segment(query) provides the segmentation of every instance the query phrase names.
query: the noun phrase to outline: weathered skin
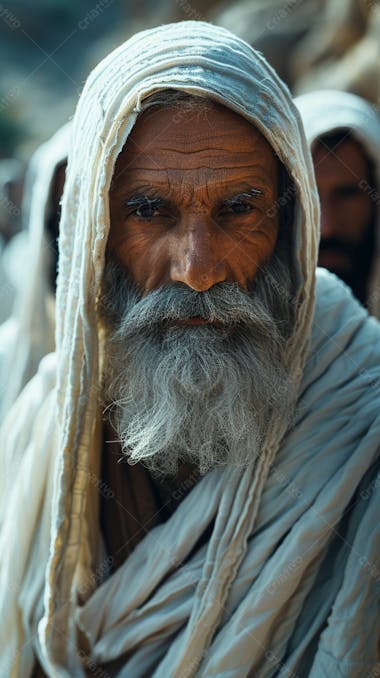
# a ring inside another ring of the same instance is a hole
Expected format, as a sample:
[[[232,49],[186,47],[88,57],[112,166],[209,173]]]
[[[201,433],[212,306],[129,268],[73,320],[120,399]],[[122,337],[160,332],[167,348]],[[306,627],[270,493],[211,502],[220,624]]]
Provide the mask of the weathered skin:
[[[117,162],[110,194],[111,231],[109,241],[110,251],[129,272],[144,294],[172,282],[182,282],[197,291],[204,291],[221,282],[236,282],[245,290],[261,266],[270,259],[276,243],[278,231],[278,210],[270,209],[277,199],[279,162],[270,146],[258,130],[237,114],[219,105],[212,105],[206,111],[194,109],[184,113],[176,107],[149,109],[138,120]]]

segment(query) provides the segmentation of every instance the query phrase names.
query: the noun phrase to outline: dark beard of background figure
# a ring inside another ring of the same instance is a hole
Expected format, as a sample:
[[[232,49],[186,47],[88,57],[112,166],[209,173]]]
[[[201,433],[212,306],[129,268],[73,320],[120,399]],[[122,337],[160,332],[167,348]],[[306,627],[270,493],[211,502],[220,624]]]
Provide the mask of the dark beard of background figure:
[[[351,263],[350,270],[344,269],[334,269],[333,272],[351,288],[356,298],[366,307],[367,303],[369,290],[368,289],[376,245],[375,230],[375,220],[374,215],[366,229],[361,241],[357,244],[352,244],[337,238],[324,238],[320,240],[319,253],[326,251],[346,254]]]

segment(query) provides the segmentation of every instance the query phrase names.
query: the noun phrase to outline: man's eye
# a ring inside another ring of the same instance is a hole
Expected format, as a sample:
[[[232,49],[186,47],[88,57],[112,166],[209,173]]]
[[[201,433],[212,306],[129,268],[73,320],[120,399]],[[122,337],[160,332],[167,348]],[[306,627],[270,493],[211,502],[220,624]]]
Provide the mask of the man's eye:
[[[356,185],[350,185],[348,186],[344,186],[337,189],[337,193],[338,197],[343,199],[348,198],[356,197],[362,193],[361,189]]]
[[[126,203],[126,207],[130,210],[129,214],[137,217],[144,220],[150,220],[160,214],[160,209],[162,206],[162,200],[153,199],[143,196],[137,198],[133,198]]]
[[[149,203],[142,205],[136,209],[135,208],[134,214],[138,217],[144,219],[151,219],[156,216],[157,216],[159,212],[158,211],[157,206],[152,203]]]
[[[251,211],[252,210],[252,206],[250,203],[246,202],[237,202],[231,206],[231,210],[235,213],[239,214],[240,213],[246,213]]]
[[[249,215],[255,212],[260,205],[260,199],[263,195],[263,190],[253,187],[248,190],[238,194],[236,194],[224,200],[221,206],[220,216],[228,218],[230,216],[240,216]]]
[[[251,203],[243,201],[235,201],[228,204],[227,203],[225,210],[227,213],[238,214],[243,214],[248,213],[253,210],[253,206]]]

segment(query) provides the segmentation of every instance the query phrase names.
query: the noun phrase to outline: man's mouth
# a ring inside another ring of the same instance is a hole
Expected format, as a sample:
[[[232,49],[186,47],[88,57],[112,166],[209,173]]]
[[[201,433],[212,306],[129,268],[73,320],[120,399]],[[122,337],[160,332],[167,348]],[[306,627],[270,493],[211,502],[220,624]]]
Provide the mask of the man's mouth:
[[[216,321],[212,321],[199,317],[194,317],[186,319],[180,320],[175,321],[175,325],[184,326],[199,326],[206,325],[217,326],[221,324]]]
[[[351,270],[352,264],[350,257],[344,252],[338,252],[334,250],[325,249],[325,250],[319,252],[318,265],[326,268],[332,270],[336,269],[339,270],[343,270],[347,271]]]
[[[178,328],[188,328],[205,327],[219,329],[227,329],[226,324],[214,319],[207,319],[200,316],[193,316],[191,317],[187,317],[166,319],[162,324],[162,329],[166,330]]]

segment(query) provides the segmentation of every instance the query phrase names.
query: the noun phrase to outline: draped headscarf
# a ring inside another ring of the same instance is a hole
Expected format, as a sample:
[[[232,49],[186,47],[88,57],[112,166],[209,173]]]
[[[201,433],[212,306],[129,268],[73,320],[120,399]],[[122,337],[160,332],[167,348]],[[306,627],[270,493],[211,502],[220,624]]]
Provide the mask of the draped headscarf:
[[[124,656],[118,677],[255,676],[322,675],[356,676],[374,664],[378,603],[374,580],[362,576],[358,553],[372,562],[378,537],[375,516],[377,494],[371,469],[377,458],[380,427],[378,422],[380,330],[332,275],[321,273],[315,297],[318,226],[318,202],[311,159],[299,115],[288,91],[260,54],[228,31],[206,23],[188,21],[138,33],[103,60],[88,77],[75,114],[60,228],[60,255],[57,300],[56,356],[47,357],[11,412],[1,434],[7,452],[2,456],[3,518],[0,534],[0,614],[8,620],[0,631],[0,675],[30,676],[35,652],[48,676],[84,677],[83,657],[88,656],[88,671]],[[288,366],[298,386],[299,399],[294,425],[286,435],[273,415],[259,459],[245,468],[217,468],[200,479],[168,521],[150,531],[120,568],[109,577],[99,525],[99,479],[101,416],[99,409],[99,335],[97,331],[96,302],[104,266],[105,249],[110,226],[108,193],[116,160],[136,120],[145,97],[169,87],[213,99],[245,117],[262,132],[292,177],[296,193],[292,239],[292,271],[295,282],[296,317],[287,348]],[[208,544],[195,548],[205,530],[214,524]],[[368,492],[368,500],[351,504],[359,490]],[[345,623],[348,609],[356,616],[353,627]],[[348,668],[338,672],[340,658]]]

